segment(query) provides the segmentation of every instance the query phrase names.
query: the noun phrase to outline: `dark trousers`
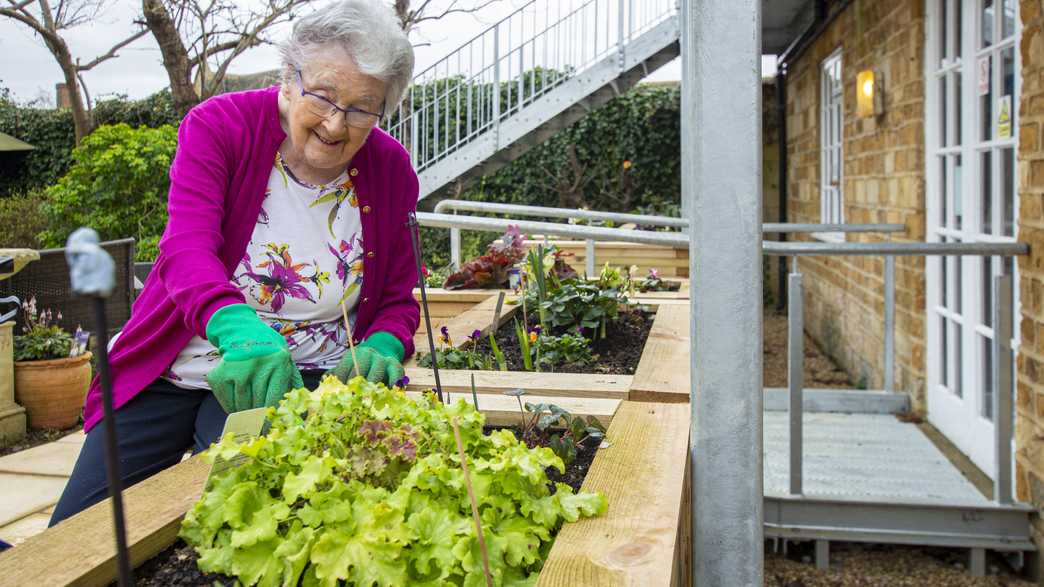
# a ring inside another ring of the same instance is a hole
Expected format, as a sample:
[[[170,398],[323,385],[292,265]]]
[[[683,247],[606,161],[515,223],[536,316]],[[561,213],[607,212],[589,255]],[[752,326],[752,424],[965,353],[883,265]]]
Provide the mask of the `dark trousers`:
[[[156,380],[115,413],[121,472],[124,489],[179,462],[190,448],[194,454],[204,450],[219,439],[227,415],[211,391],[182,389],[162,379]],[[53,525],[109,497],[105,462],[105,426],[100,422],[88,433],[70,478],[54,510],[49,525]],[[307,388],[314,389],[322,375],[322,371],[306,371],[302,373]]]

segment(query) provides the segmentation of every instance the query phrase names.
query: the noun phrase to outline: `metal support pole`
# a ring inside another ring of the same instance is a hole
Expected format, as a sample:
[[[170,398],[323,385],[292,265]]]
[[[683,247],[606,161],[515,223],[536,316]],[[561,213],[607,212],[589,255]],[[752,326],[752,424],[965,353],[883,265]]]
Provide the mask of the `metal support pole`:
[[[994,356],[993,367],[993,410],[995,442],[994,500],[999,504],[1012,504],[1012,437],[1013,433],[1012,388],[1012,369],[1013,355],[1011,346],[1012,330],[1012,307],[1011,303],[1012,279],[1011,274],[1001,274],[994,279],[993,292],[995,302],[993,320],[994,332],[992,350]]]
[[[802,444],[803,436],[803,387],[804,383],[803,370],[804,343],[803,330],[803,295],[802,274],[795,272],[789,275],[788,292],[789,301],[788,316],[788,379],[789,401],[789,486],[791,495],[802,495],[803,466],[802,462],[803,456]]]
[[[692,426],[690,430],[691,484],[693,499],[693,585],[725,587],[763,585],[762,291],[761,232],[762,173],[761,100],[761,0],[682,1],[682,34],[681,169],[682,201],[688,205],[690,260],[690,275],[699,277],[692,285],[690,334],[693,344],[690,361]]]
[[[890,393],[894,391],[895,317],[895,256],[885,256],[885,278],[884,341],[884,391]]]
[[[595,257],[596,253],[595,241],[592,239],[587,239],[585,242],[586,249],[585,256],[585,264],[587,276],[589,278],[594,278],[596,269],[596,261]]]

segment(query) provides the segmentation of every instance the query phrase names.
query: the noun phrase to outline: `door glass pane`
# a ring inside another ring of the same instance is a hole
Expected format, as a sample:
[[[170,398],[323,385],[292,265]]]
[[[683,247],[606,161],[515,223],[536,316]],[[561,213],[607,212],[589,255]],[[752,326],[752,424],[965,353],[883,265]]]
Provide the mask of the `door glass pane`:
[[[963,15],[962,8],[963,0],[958,0],[955,3],[955,24],[953,32],[954,37],[954,52],[957,57],[961,57],[963,55],[962,38],[960,32],[963,28]]]
[[[963,298],[962,282],[963,264],[962,257],[958,256],[952,257],[954,263],[955,283],[954,289],[955,295],[955,311],[962,314]]]
[[[948,196],[947,184],[946,157],[939,157],[940,166],[940,171],[939,175],[940,179],[940,195],[939,200],[941,204],[940,209],[939,226],[946,226],[948,222]]]
[[[1015,33],[1015,10],[1016,0],[1003,0],[1002,23],[1002,37],[1005,38],[1009,37]]]
[[[980,179],[981,179],[980,185],[981,197],[982,221],[981,232],[987,234],[992,234],[992,212],[993,208],[992,187],[992,150],[987,150],[981,153]]]
[[[981,31],[982,47],[989,47],[993,42],[994,13],[993,0],[982,0],[982,8],[980,21],[981,25]]]
[[[963,329],[961,324],[955,322],[952,326],[954,338],[954,365],[953,388],[954,393],[959,397],[963,397],[962,380],[962,349],[963,347],[962,334]]]
[[[944,147],[949,146],[948,137],[948,86],[947,82],[949,75],[943,75],[939,81],[939,92],[940,98],[939,103],[941,107],[939,123],[940,123],[940,145]]]
[[[941,269],[941,280],[942,288],[940,306],[949,307],[949,298],[948,257],[943,256],[940,263]],[[945,237],[941,237],[941,242],[945,243],[949,240]]]
[[[1003,203],[1003,234],[1006,236],[1014,236],[1015,224],[1015,194],[1014,183],[1016,180],[1014,172],[1014,148],[1004,148],[1000,150],[1001,164],[1000,176],[1001,190],[1001,196]]]
[[[981,372],[981,380],[983,393],[982,398],[982,404],[980,412],[983,417],[992,421],[993,405],[993,356],[992,339],[985,337],[980,337],[981,343],[982,362],[983,368]]]
[[[962,183],[962,157],[958,154],[954,159],[952,187],[953,195],[953,205],[955,222],[955,226],[959,231],[963,226]]]
[[[959,73],[955,73],[955,91],[954,95],[955,105],[954,111],[955,129],[953,139],[954,143],[959,145],[963,142],[962,135],[962,77]]]
[[[1018,109],[1018,99],[1015,93],[1015,60],[1014,47],[1009,47],[1001,51],[1001,82],[1002,86],[999,98],[1007,103],[1007,112],[1010,119],[1010,124],[1009,129],[1017,129],[1016,122],[1016,117]],[[1009,130],[1007,138],[1012,138],[1014,135],[1014,130]]]
[[[948,51],[948,10],[949,0],[940,0],[940,8],[941,18],[939,22],[939,33],[938,37],[939,41],[939,53],[942,60],[946,60],[949,56]]]
[[[988,87],[988,91],[980,97],[981,111],[981,140],[988,140],[992,139],[993,133],[993,96],[994,92],[993,87],[993,58],[987,57],[989,64],[988,71],[989,78]]]
[[[950,380],[949,375],[949,362],[948,319],[940,315],[940,342],[941,350],[940,354],[941,360],[940,382],[945,387],[949,387]]]
[[[982,323],[987,327],[992,328],[992,318],[993,314],[992,297],[993,288],[992,283],[993,278],[992,267],[992,258],[987,256],[981,258],[981,263],[982,305]]]

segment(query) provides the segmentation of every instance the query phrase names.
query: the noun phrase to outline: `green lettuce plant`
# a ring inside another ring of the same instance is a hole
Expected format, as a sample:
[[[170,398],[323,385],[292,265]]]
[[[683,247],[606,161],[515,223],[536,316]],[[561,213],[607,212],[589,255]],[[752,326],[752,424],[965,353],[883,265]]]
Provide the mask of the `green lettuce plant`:
[[[462,400],[447,407],[429,395],[415,400],[398,391],[356,379],[345,385],[328,376],[314,393],[304,389],[292,390],[277,408],[269,408],[270,433],[240,443],[230,433],[208,451],[209,458],[248,458],[244,464],[218,473],[182,523],[180,536],[199,553],[199,570],[234,575],[243,585],[379,585],[485,585],[483,566],[451,422],[457,420],[483,525],[491,572],[495,585],[533,585],[560,525],[605,512],[607,503],[601,494],[574,494],[566,484],[549,485],[545,471],[548,466],[564,471],[563,460],[547,448],[528,448],[506,429],[483,435],[484,416]]]

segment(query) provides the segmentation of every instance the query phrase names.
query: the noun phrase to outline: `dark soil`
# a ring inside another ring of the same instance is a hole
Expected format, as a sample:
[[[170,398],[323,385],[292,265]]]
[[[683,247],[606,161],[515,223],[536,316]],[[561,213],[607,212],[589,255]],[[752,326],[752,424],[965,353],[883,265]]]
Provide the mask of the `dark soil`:
[[[1006,587],[1027,587],[1036,584],[1018,576],[1000,556],[990,552],[987,561],[988,577],[972,577],[968,571],[968,549],[963,549],[831,542],[830,569],[816,570],[814,563],[812,543],[790,544],[787,555],[770,551],[771,542],[766,542],[764,585],[768,587]]]
[[[179,538],[176,542],[146,562],[134,571],[135,586],[144,587],[202,587],[231,586],[236,584],[235,578],[220,574],[206,574],[200,571],[197,566],[198,555],[194,549]],[[596,439],[588,439],[579,446],[575,460],[567,466],[564,474],[560,474],[557,469],[548,468],[547,473],[553,492],[555,483],[567,483],[574,491],[578,491],[597,451],[600,441]],[[547,446],[547,439],[527,438],[525,443],[530,446]],[[517,437],[521,437],[517,428],[511,428]],[[493,428],[487,427],[487,432]]]
[[[199,571],[196,562],[199,557],[193,548],[179,538],[176,542],[161,552],[134,571],[134,583],[139,587],[162,587],[231,586],[237,583],[234,578],[219,574],[206,574]]]
[[[0,457],[28,449],[55,441],[73,432],[82,430],[82,423],[67,429],[32,429],[27,432],[27,436],[21,440],[6,446],[0,447]]]
[[[627,309],[620,312],[619,319],[607,326],[605,338],[595,338],[591,344],[592,352],[596,357],[591,365],[563,365],[555,368],[554,372],[569,373],[596,373],[629,375],[635,372],[653,321],[653,315],[637,309]],[[514,371],[524,370],[519,342],[516,334],[513,320],[510,320],[497,331],[495,336],[499,349],[504,353],[508,369]],[[489,353],[491,349],[488,338],[483,338],[477,347],[480,352]],[[529,316],[529,327],[536,326],[538,321],[535,316]],[[517,318],[521,321],[520,311]],[[551,332],[558,335],[562,332]]]

